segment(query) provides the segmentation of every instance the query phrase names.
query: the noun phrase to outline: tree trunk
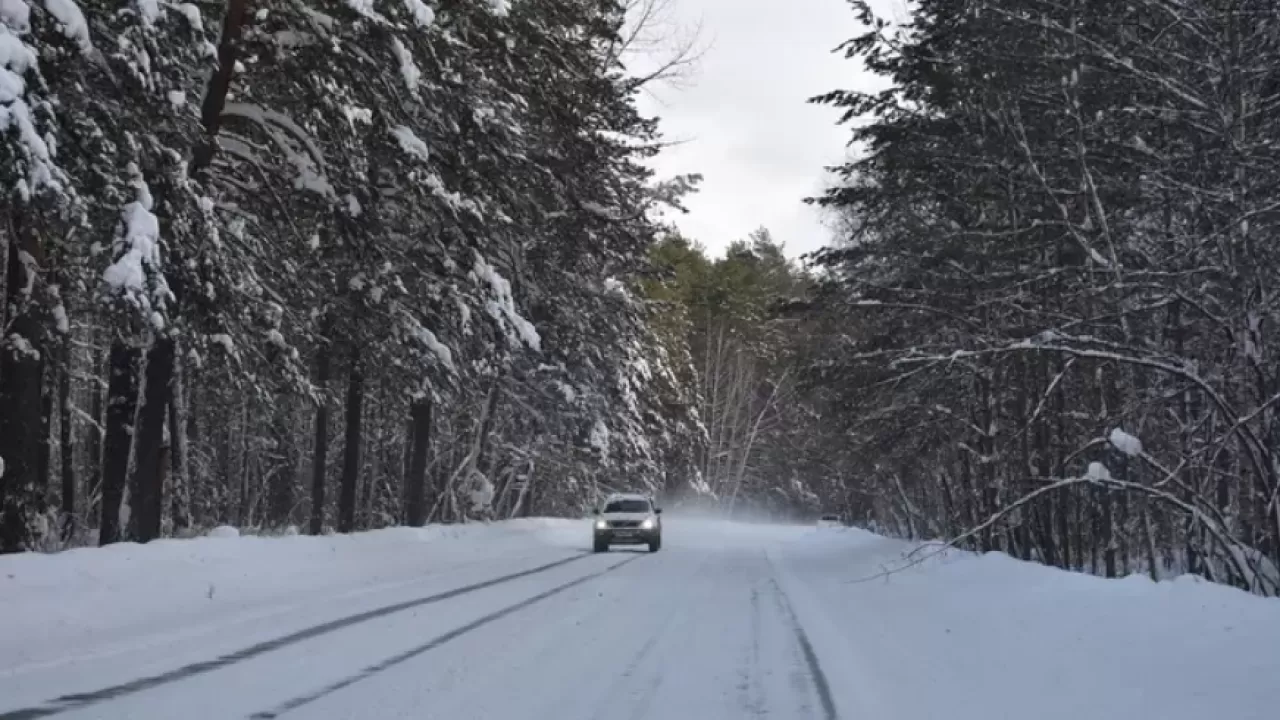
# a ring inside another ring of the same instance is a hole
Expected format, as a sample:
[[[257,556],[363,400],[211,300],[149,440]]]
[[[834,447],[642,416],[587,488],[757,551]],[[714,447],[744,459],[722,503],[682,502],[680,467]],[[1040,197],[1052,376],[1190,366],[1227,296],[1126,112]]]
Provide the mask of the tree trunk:
[[[185,528],[191,525],[190,481],[188,465],[188,449],[185,371],[179,344],[175,339],[172,379],[172,389],[168,416],[169,420],[169,444],[171,488],[170,496],[171,520],[175,528]]]
[[[250,447],[251,427],[251,418],[248,397],[242,400],[241,412],[240,460],[238,504],[237,513],[237,524],[241,527],[249,527],[253,525],[253,508],[256,496],[253,474],[253,454]]]
[[[343,475],[341,481],[339,504],[338,531],[342,533],[352,532],[355,528],[356,494],[360,471],[360,454],[362,434],[362,411],[364,392],[364,382],[359,351],[353,349],[350,365],[345,407],[345,437]]]
[[[272,429],[274,446],[268,491],[267,514],[268,525],[283,526],[291,523],[293,507],[297,465],[297,451],[293,433],[294,398],[286,393],[278,397],[275,407],[275,416]]]
[[[73,422],[71,408],[71,377],[72,363],[71,340],[69,336],[63,338],[60,350],[61,358],[58,378],[59,446],[61,492],[62,536],[65,542],[74,536],[76,528],[76,488],[74,468],[74,447]]]
[[[419,527],[426,523],[427,515],[426,478],[432,419],[432,405],[429,395],[413,399],[411,406],[411,458],[407,480],[407,525],[414,527]]]
[[[161,467],[166,415],[171,399],[171,383],[174,360],[174,340],[162,337],[156,339],[148,350],[145,364],[143,396],[138,423],[134,433],[134,464],[130,487],[131,507],[129,535],[132,540],[145,543],[160,537],[163,511],[163,482],[165,473]]]
[[[105,359],[102,350],[95,346],[90,375],[90,410],[93,422],[88,424],[86,450],[88,466],[90,473],[85,506],[86,520],[100,506],[101,482],[102,481],[104,429],[106,422],[103,405],[103,392],[101,377]]]
[[[209,167],[213,160],[217,147],[217,138],[239,51],[239,42],[248,7],[248,0],[228,0],[224,16],[222,30],[217,48],[217,70],[210,75],[201,107],[201,118],[205,133],[205,141],[197,145],[189,171],[194,175]]]
[[[131,425],[134,421],[138,398],[137,369],[140,351],[116,340],[111,346],[105,438],[103,455],[101,517],[99,544],[104,545],[123,540],[120,516],[126,487],[132,436]]]
[[[9,339],[16,336],[27,342],[35,335],[36,325],[28,315],[21,315],[9,327],[9,336],[0,346],[0,375],[4,380],[0,387],[0,471],[0,553],[21,551],[29,548],[29,525],[31,516],[42,513],[42,483],[40,479],[40,458],[48,437],[41,439],[42,419],[42,359],[35,345],[18,347]]]
[[[52,446],[52,419],[54,411],[53,379],[55,370],[52,363],[42,362],[40,382],[40,435],[38,450],[36,489],[42,498],[48,498],[51,474]]]
[[[322,534],[324,521],[328,439],[328,389],[331,361],[331,348],[322,346],[318,352],[318,363],[316,384],[319,392],[319,403],[316,409],[312,468],[311,513],[309,532],[313,535]]]

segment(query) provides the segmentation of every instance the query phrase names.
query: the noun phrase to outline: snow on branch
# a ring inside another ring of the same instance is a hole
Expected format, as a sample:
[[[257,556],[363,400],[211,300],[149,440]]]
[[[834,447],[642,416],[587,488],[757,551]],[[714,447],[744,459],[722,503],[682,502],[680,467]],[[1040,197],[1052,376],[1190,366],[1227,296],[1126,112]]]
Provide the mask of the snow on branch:
[[[392,36],[392,51],[400,65],[400,73],[405,84],[410,93],[416,96],[422,73],[409,50],[398,37]]]
[[[1140,440],[1119,428],[1114,428],[1111,432],[1108,438],[1111,445],[1125,455],[1131,457],[1140,457],[1143,453],[1143,446]]]
[[[58,22],[64,35],[68,38],[74,40],[83,54],[88,55],[92,53],[94,48],[90,35],[88,24],[81,10],[74,0],[43,0],[44,7]],[[6,5],[13,0],[5,0]]]
[[[397,306],[400,311],[400,315],[407,331],[410,335],[432,353],[440,364],[453,374],[457,372],[451,349],[440,340],[434,332],[424,326],[408,309]]]
[[[162,313],[170,294],[162,269],[159,220],[153,212],[154,201],[149,188],[137,167],[131,164],[128,169],[133,178],[133,183],[137,191],[136,199],[122,209],[120,233],[115,244],[117,251],[116,259],[104,272],[102,277],[114,295],[121,297],[144,313],[156,330],[163,330],[165,323]]]
[[[27,75],[38,73],[38,57],[34,48],[26,44],[20,37],[30,31],[28,6],[21,0],[0,0],[0,133],[6,133],[11,128],[17,131],[19,151],[25,163],[25,177],[19,180],[16,188],[20,197],[25,201],[43,188],[60,193],[64,188],[65,177],[53,161],[53,155],[46,137],[37,127],[27,93]]]
[[[299,125],[288,116],[253,104],[241,103],[227,103],[223,110],[223,116],[238,117],[252,121],[262,128],[295,168],[298,174],[295,180],[295,188],[313,191],[331,200],[336,199],[336,191],[325,176],[325,159],[316,141]],[[286,133],[299,143],[305,149],[305,154],[298,151]]]
[[[403,0],[406,8],[413,18],[418,27],[423,28],[429,27],[434,24],[435,18],[435,13],[430,6],[426,5],[422,0]]]
[[[363,17],[381,23],[388,23],[386,18],[374,10],[374,0],[345,0],[345,4],[352,10]]]
[[[492,298],[485,302],[488,313],[503,327],[508,330],[508,341],[515,346],[523,344],[536,351],[541,351],[541,338],[532,324],[517,312],[511,292],[510,282],[501,275],[477,253],[475,265],[470,276],[476,281],[488,285]]]
[[[391,129],[391,132],[404,152],[413,158],[426,163],[430,156],[429,149],[426,143],[409,128],[405,126],[396,126]]]

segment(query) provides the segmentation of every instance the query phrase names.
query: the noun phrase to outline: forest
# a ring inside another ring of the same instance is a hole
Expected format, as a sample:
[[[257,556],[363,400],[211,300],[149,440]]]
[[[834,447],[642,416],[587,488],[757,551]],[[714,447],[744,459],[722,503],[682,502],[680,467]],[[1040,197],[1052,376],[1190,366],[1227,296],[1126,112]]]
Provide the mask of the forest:
[[[941,541],[1110,577],[1189,572],[1265,595],[1280,594],[1280,367],[1269,339],[1279,321],[1276,188],[1280,180],[1280,8],[1264,0],[1018,0],[919,0],[906,21],[890,22],[865,0],[850,3],[864,31],[840,48],[850,67],[879,75],[885,88],[817,96],[848,128],[851,153],[812,202],[832,221],[829,247],[797,260],[764,228],[714,255],[666,221],[699,177],[656,178],[646,163],[665,146],[658,121],[637,111],[636,97],[655,76],[628,71],[629,4],[606,0],[232,0],[210,3],[0,0],[0,180],[6,189],[0,277],[0,550],[16,551],[194,534],[223,523],[264,532],[343,532],[394,525],[581,513],[601,492],[635,488],[733,515],[807,519],[828,511],[881,533]]]
[[[642,162],[660,147],[655,120],[639,116],[633,99],[645,82],[623,72],[625,6],[576,0],[300,1],[201,3],[3,0],[0,173],[5,190],[3,344],[0,367],[0,550],[21,550],[188,534],[221,524],[312,533],[580,510],[596,490],[618,486],[664,488],[690,475],[699,425],[688,390],[673,377],[683,358],[664,355],[648,323],[653,310],[636,291],[655,232],[655,209],[677,203],[696,178],[655,179]]]
[[[844,466],[857,467],[871,520],[915,537],[960,539],[965,545],[1105,575],[1192,573],[1271,596],[1280,588],[1280,371],[1274,338],[1279,317],[1276,189],[1280,181],[1280,7],[1265,0],[1166,0],[1041,2],[1037,0],[920,1],[907,24],[894,24],[862,0],[853,3],[865,32],[844,45],[844,53],[888,82],[877,92],[835,91],[814,100],[842,111],[857,151],[818,201],[838,217],[842,236],[818,259],[826,285],[813,305],[828,321],[823,358],[813,369],[844,411]]]

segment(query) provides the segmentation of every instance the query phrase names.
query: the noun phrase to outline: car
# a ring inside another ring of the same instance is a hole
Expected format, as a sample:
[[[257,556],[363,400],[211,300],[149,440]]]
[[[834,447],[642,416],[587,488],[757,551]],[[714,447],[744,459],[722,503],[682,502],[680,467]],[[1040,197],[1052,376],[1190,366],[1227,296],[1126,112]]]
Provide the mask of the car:
[[[661,548],[662,536],[661,510],[649,496],[641,494],[619,494],[607,497],[602,506],[593,509],[593,549],[596,553],[609,551],[611,545],[647,545],[649,552],[656,552]]]
[[[822,528],[831,528],[842,527],[843,523],[838,515],[831,514],[827,514],[820,517],[817,524],[817,527]]]

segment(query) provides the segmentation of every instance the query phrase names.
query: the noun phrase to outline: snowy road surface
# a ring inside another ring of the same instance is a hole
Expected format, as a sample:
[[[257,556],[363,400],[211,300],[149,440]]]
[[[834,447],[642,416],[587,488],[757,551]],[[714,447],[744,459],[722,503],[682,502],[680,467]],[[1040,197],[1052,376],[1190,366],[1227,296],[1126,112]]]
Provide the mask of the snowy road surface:
[[[1280,701],[1280,602],[1194,582],[1104,581],[1019,563],[1002,556],[957,554],[872,582],[855,582],[901,562],[906,545],[860,532],[668,519],[663,550],[588,554],[586,523],[540,521],[456,529],[394,530],[338,538],[211,538],[0,560],[0,720],[23,718],[509,718],[529,720],[731,718],[922,720],[926,718],[1271,718]],[[1210,666],[1183,667],[1177,657],[1222,657]]]

